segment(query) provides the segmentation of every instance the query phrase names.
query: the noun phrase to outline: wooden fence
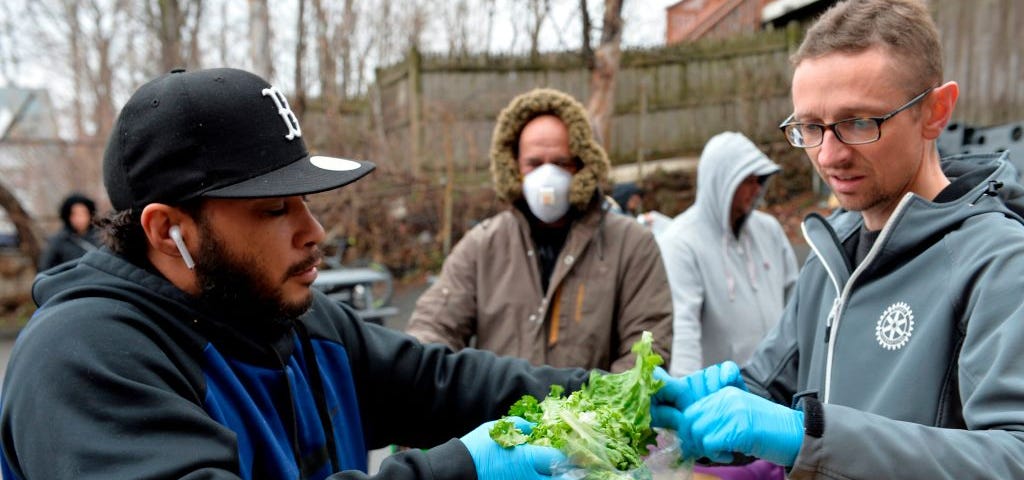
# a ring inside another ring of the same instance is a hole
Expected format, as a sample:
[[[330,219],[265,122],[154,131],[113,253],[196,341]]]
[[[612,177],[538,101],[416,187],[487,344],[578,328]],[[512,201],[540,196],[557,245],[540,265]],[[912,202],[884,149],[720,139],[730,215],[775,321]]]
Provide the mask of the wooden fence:
[[[800,36],[797,30],[779,30],[731,39],[625,52],[616,82],[615,107],[607,150],[615,163],[627,162],[642,158],[661,158],[697,152],[709,136],[724,130],[740,130],[760,142],[780,139],[776,127],[789,111],[788,86],[791,69],[786,58]],[[572,54],[549,55],[533,61],[527,58],[489,57],[456,60],[421,55],[411,54],[404,63],[378,71],[377,85],[384,132],[388,138],[407,145],[407,154],[413,170],[435,169],[443,165],[445,132],[454,140],[450,152],[459,166],[486,168],[489,143],[496,115],[515,96],[536,87],[550,87],[562,90],[585,102],[589,86],[589,72],[579,57]]]
[[[954,120],[977,126],[987,126],[1024,121],[1024,27],[1024,3],[1019,0],[978,0],[969,2],[960,0],[932,0],[932,9],[943,41],[946,78],[959,82],[961,94]]]

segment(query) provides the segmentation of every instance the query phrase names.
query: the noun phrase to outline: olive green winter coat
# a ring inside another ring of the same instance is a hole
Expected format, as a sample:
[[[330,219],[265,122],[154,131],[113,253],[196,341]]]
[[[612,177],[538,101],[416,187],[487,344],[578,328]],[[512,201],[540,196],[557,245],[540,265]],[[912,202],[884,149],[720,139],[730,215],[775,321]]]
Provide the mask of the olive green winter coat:
[[[492,172],[498,197],[510,203],[509,209],[480,223],[466,234],[446,260],[440,278],[418,301],[407,331],[422,341],[444,343],[457,350],[468,346],[475,336],[475,347],[527,359],[533,363],[624,371],[634,364],[630,348],[645,329],[654,333],[655,349],[668,365],[671,340],[671,298],[660,253],[651,233],[631,218],[608,212],[598,186],[607,179],[608,161],[603,150],[594,140],[583,106],[567,95],[551,89],[538,89],[515,98],[499,117],[491,147]],[[519,133],[527,122],[542,114],[555,114],[569,129],[570,150],[583,166],[573,177],[569,201],[577,212],[549,282],[548,291],[543,291],[530,225],[523,213],[510,204],[522,198],[521,181],[515,154]]]

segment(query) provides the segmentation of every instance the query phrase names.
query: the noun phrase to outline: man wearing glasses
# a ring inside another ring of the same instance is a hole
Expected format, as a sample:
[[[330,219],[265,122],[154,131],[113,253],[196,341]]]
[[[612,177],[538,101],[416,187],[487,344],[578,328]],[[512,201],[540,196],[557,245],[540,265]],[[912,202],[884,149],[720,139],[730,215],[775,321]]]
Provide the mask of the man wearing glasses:
[[[958,96],[958,84],[942,80],[941,50],[936,28],[925,5],[917,0],[854,0],[834,5],[809,31],[793,58],[795,69],[792,85],[793,114],[780,126],[792,146],[802,148],[843,207],[827,219],[811,214],[802,226],[813,253],[805,265],[782,318],[741,371],[745,386],[720,388],[687,405],[679,421],[682,446],[691,455],[724,463],[740,452],[790,467],[790,478],[898,479],[1024,478],[1024,364],[1019,354],[1024,338],[1024,236],[1017,197],[1022,193],[1006,155],[980,155],[940,161],[935,143],[950,118]]]

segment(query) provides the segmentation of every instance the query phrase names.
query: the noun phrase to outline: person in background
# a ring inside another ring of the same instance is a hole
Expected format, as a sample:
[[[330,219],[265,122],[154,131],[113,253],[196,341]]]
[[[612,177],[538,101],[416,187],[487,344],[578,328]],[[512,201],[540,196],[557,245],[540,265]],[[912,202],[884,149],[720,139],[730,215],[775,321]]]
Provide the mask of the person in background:
[[[636,217],[643,212],[643,190],[633,182],[617,183],[613,186],[611,196],[619,209],[615,212],[634,217]]]
[[[669,370],[671,374],[678,376],[691,373],[703,367],[729,360],[745,364],[756,347],[781,316],[789,292],[797,279],[797,266],[793,250],[779,222],[770,215],[755,209],[768,180],[781,169],[743,135],[735,132],[725,132],[712,137],[703,148],[698,167],[696,199],[692,206],[672,220],[669,226],[657,236],[668,277],[673,299],[673,355]]]
[[[797,267],[794,252],[780,224],[774,217],[755,209],[768,180],[781,169],[743,135],[736,132],[725,132],[712,137],[703,148],[698,167],[696,200],[692,206],[674,219],[656,236],[665,264],[673,299],[673,356],[669,370],[672,375],[681,376],[727,360],[744,363],[781,315],[789,292],[796,281]],[[695,471],[731,480],[785,478],[783,469],[763,460],[746,466],[695,467]]]
[[[919,0],[849,0],[835,4],[812,25],[793,57],[792,113],[780,126],[791,145],[805,150],[814,168],[835,194],[842,208],[827,218],[812,213],[803,222],[803,231],[813,253],[804,265],[782,318],[741,370],[745,385],[703,390],[678,420],[684,451],[719,462],[732,460],[736,453],[755,456],[790,468],[790,479],[917,479],[1024,478],[1024,364],[1019,357],[1024,338],[1024,233],[1022,195],[1006,152],[940,160],[935,143],[949,122],[960,91],[957,83],[943,80],[942,53],[937,29],[925,3]]]
[[[474,349],[455,353],[440,345],[423,345],[403,333],[360,321],[352,311],[310,288],[317,274],[325,231],[306,206],[305,195],[341,187],[373,171],[373,163],[308,154],[298,121],[282,93],[258,76],[240,70],[224,68],[190,72],[174,70],[138,88],[119,114],[104,155],[104,182],[114,210],[101,220],[107,247],[86,254],[76,264],[40,273],[32,289],[38,309],[14,345],[4,378],[0,423],[0,468],[6,480],[179,478],[340,480],[367,478],[367,450],[395,443],[419,447],[384,459],[376,479],[550,479],[552,462],[568,460],[557,449],[531,445],[503,448],[489,437],[489,428],[524,393],[543,398],[554,384],[577,390],[587,378],[586,370],[531,366],[525,361]],[[681,384],[651,399],[661,409],[691,402]],[[702,377],[669,383],[708,384]]]
[[[38,262],[38,271],[43,271],[65,262],[79,258],[88,252],[97,249],[100,244],[98,236],[98,231],[93,225],[93,220],[96,214],[96,206],[92,199],[78,193],[71,193],[63,200],[59,213],[63,225],[61,229],[51,237]]]
[[[508,209],[478,224],[465,235],[445,261],[440,277],[418,300],[406,332],[425,342],[441,343],[457,350],[472,345],[504,355],[518,356],[536,364],[604,369],[619,372],[632,367],[634,360],[630,349],[645,330],[653,332],[654,350],[668,362],[671,337],[671,301],[660,256],[652,234],[629,217],[612,213],[598,186],[606,181],[610,164],[604,151],[594,139],[584,107],[570,96],[552,89],[536,89],[514,98],[498,117],[491,146],[491,169],[498,198],[508,203]]]

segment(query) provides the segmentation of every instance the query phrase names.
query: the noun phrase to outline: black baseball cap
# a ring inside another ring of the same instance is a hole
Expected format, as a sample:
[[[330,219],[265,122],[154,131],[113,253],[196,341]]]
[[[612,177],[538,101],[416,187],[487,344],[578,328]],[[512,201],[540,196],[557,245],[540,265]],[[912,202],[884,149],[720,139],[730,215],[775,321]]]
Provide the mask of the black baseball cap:
[[[140,87],[124,106],[116,121],[104,155],[104,181],[110,201],[116,210],[141,209],[151,203],[175,204],[199,197],[220,198],[260,198],[310,194],[338,188],[364,176],[375,168],[374,163],[322,156],[310,156],[301,135],[301,129],[283,94],[257,75],[237,69],[220,68],[188,72],[180,69],[161,76]]]

